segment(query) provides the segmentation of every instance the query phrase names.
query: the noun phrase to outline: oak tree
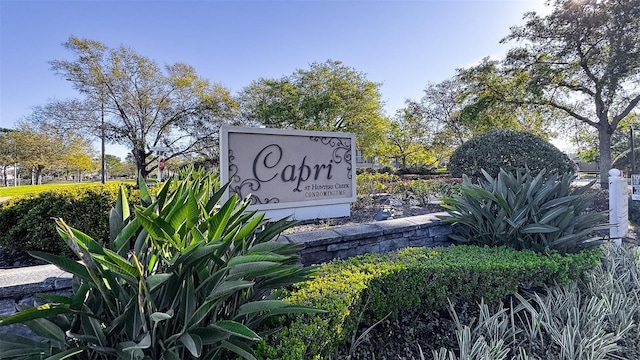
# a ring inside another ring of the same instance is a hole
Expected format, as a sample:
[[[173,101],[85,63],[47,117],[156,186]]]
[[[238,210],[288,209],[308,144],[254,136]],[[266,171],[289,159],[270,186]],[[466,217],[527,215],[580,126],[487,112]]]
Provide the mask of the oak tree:
[[[556,116],[538,105],[525,105],[504,100],[520,97],[524,90],[518,81],[508,81],[500,74],[497,62],[485,59],[475,67],[457,69],[454,76],[441,82],[427,85],[420,103],[424,117],[429,120],[429,128],[432,133],[431,150],[440,159],[447,159],[457,147],[473,137],[495,129],[525,130],[543,137],[548,137],[551,132],[551,126]]]
[[[98,41],[71,36],[63,46],[76,56],[73,60],[55,60],[51,62],[52,70],[70,82],[84,97],[81,102],[85,105],[85,121],[77,123],[86,131],[98,137],[104,136],[109,142],[125,145],[130,148],[139,173],[145,178],[157,165],[150,148],[160,146],[172,148],[168,158],[197,151],[203,142],[213,143],[217,138],[220,125],[232,118],[238,106],[229,91],[221,85],[212,83],[198,76],[193,67],[182,63],[171,64],[162,68],[150,59],[125,46],[110,48]]]
[[[575,120],[597,129],[600,163],[600,176],[603,187],[608,187],[608,171],[611,165],[611,137],[622,120],[637,109],[640,98],[640,0],[556,0],[553,4],[553,12],[546,16],[541,16],[533,12],[525,14],[526,25],[511,28],[511,33],[502,42],[516,41],[519,45],[508,52],[504,65],[510,77],[527,76],[528,96],[522,99],[523,103],[543,105],[562,111]]]

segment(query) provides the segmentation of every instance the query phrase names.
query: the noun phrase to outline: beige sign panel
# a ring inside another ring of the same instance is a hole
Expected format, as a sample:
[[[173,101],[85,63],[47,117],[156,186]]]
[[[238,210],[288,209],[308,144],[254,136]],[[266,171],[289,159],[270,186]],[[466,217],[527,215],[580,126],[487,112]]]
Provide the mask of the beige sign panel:
[[[345,203],[356,201],[355,178],[355,135],[346,133],[280,130],[257,128],[221,127],[221,179],[223,183],[230,181],[229,194],[235,193],[242,197],[251,196],[251,204],[258,209],[274,209]]]

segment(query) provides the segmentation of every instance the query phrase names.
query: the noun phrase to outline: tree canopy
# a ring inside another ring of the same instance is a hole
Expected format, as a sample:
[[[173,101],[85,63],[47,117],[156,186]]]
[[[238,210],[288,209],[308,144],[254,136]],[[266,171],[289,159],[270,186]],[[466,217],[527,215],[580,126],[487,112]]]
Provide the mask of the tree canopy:
[[[55,169],[69,172],[74,171],[82,172],[92,168],[93,149],[88,141],[78,134],[72,131],[59,132],[45,125],[36,126],[26,121],[18,122],[18,128],[9,132],[0,132],[0,165],[12,165],[18,162],[22,168],[30,169],[32,173],[32,184],[39,184],[44,171]]]
[[[405,107],[397,111],[395,116],[391,121],[386,134],[388,141],[387,145],[384,150],[380,155],[380,159],[386,162],[390,162],[394,158],[398,160],[402,168],[414,165],[433,165],[437,163],[437,159],[434,155],[433,146],[433,138],[435,134],[435,129],[425,115],[420,103],[408,100],[405,103]]]
[[[198,151],[201,144],[216,142],[219,126],[233,117],[237,104],[227,89],[218,84],[212,84],[197,75],[194,68],[182,63],[171,64],[161,68],[152,60],[125,46],[110,48],[98,41],[71,36],[63,46],[76,56],[73,60],[55,60],[51,62],[52,70],[72,83],[84,98],[79,102],[75,102],[80,115],[57,117],[62,121],[66,121],[68,125],[100,137],[102,129],[107,140],[130,148],[140,173],[145,177],[156,167],[150,147],[163,146],[172,148],[170,157]]]
[[[467,68],[457,69],[456,80],[460,87],[457,100],[462,105],[457,117],[458,127],[465,129],[473,136],[495,129],[510,129],[530,132],[545,138],[549,137],[551,130],[551,125],[561,117],[551,109],[534,103],[527,103],[520,100],[527,96],[529,90],[527,84],[530,76],[526,73],[521,73],[516,76],[505,76],[504,70],[499,61],[485,58],[478,65]]]
[[[380,84],[368,80],[365,74],[343,64],[339,61],[329,60],[323,63],[312,63],[309,69],[298,69],[293,74],[277,79],[262,78],[253,82],[242,90],[239,95],[242,116],[248,123],[270,127],[308,130],[352,132],[356,134],[358,147],[368,156],[375,155],[384,141],[384,135],[388,123],[383,116],[381,95],[379,90]]]
[[[640,98],[640,0],[587,0],[581,1],[555,0],[552,13],[544,17],[532,12],[525,15],[526,25],[511,28],[511,33],[502,42],[516,41],[519,45],[511,49],[503,63],[506,74],[512,79],[526,78],[527,96],[521,99],[521,103],[541,105],[562,111],[573,119],[597,129],[602,186],[608,186],[608,171],[611,165],[611,136],[624,118],[637,109]]]
[[[427,127],[430,134],[429,147],[432,154],[442,161],[446,160],[458,146],[473,137],[495,129],[507,129],[527,131],[546,138],[550,136],[553,119],[557,118],[557,114],[552,114],[539,105],[530,105],[505,101],[523,96],[524,90],[517,81],[510,81],[501,74],[498,61],[484,59],[479,65],[467,68],[457,69],[454,76],[439,83],[426,84],[423,97],[417,105],[420,109],[419,113],[422,118],[423,126]]]

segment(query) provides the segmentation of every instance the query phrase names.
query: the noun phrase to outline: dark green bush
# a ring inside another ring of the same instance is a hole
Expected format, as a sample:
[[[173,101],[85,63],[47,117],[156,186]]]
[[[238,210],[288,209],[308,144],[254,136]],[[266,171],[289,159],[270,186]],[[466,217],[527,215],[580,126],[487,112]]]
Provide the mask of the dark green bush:
[[[446,308],[449,299],[453,302],[476,302],[483,298],[488,302],[498,300],[516,292],[521,287],[530,287],[566,283],[573,279],[586,277],[587,271],[597,265],[599,254],[594,251],[565,256],[554,254],[547,256],[528,251],[517,251],[506,248],[484,248],[472,246],[453,246],[446,248],[410,248],[382,255],[370,254],[346,260],[340,260],[320,266],[318,275],[315,279],[299,285],[284,298],[294,303],[325,309],[329,313],[313,316],[303,315],[283,321],[283,329],[270,337],[259,349],[259,357],[265,359],[329,359],[335,352],[339,343],[350,337],[356,329],[359,315],[363,314],[360,325],[366,327],[390,313],[398,315],[408,311],[428,311]]]
[[[70,226],[85,229],[86,233],[98,241],[103,243],[108,240],[109,232],[108,217],[117,197],[119,183],[111,183],[102,185],[71,186],[67,188],[14,198],[0,205],[0,246],[11,252],[42,251],[73,256],[68,247],[56,232],[54,218],[64,218]],[[132,200],[137,202],[139,198],[139,192],[133,189],[133,185],[126,185],[129,189]]]
[[[450,237],[459,244],[486,246],[505,246],[520,250],[531,250],[541,253],[551,250],[563,253],[574,253],[601,245],[604,241],[597,231],[609,229],[606,212],[587,212],[593,195],[588,193],[590,186],[576,187],[570,186],[576,176],[565,173],[548,176],[544,170],[534,176],[532,170],[518,170],[515,174],[502,170],[495,178],[486,173],[477,186],[465,175],[460,189],[462,194],[449,198],[445,198],[443,207],[447,209],[451,216],[443,220],[452,224],[453,233]]]
[[[527,132],[510,130],[495,130],[472,138],[457,148],[451,156],[448,168],[452,176],[460,177],[463,173],[474,179],[482,176],[481,168],[495,178],[501,168],[510,172],[527,167],[535,174],[545,169],[549,175],[553,173],[576,173],[576,165],[569,157],[550,143],[535,135]]]

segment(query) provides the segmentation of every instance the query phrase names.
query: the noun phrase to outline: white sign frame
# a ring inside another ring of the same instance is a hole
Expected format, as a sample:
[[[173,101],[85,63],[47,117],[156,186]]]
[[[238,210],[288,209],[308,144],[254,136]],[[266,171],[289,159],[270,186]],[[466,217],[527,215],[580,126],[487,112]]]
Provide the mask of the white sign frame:
[[[640,200],[640,174],[632,174],[631,176],[632,196],[632,200]]]
[[[348,205],[357,200],[356,185],[356,163],[355,134],[349,133],[294,130],[288,130],[264,128],[252,128],[228,126],[223,126],[220,130],[220,179],[222,184],[227,183],[234,176],[230,172],[230,166],[234,165],[230,157],[233,158],[229,153],[229,138],[230,134],[246,134],[270,136],[271,138],[281,136],[289,137],[287,136],[310,138],[316,138],[324,140],[339,139],[347,139],[350,147],[344,154],[345,162],[348,156],[350,174],[349,183],[351,193],[349,197],[345,197],[315,200],[293,201],[269,203],[252,203],[249,208],[251,210],[262,210],[295,209],[312,207],[316,209],[311,211],[314,215],[293,216],[299,220],[303,219],[329,217],[336,217],[327,215],[325,210],[319,211],[320,207],[342,206],[347,205],[347,214],[342,213],[337,216],[349,216]],[[287,211],[284,213],[294,214],[301,211]],[[228,199],[230,191],[228,190],[225,195],[225,199]],[[302,155],[306,149],[298,149]],[[242,196],[247,194],[238,194]],[[328,144],[325,146],[332,146]]]

